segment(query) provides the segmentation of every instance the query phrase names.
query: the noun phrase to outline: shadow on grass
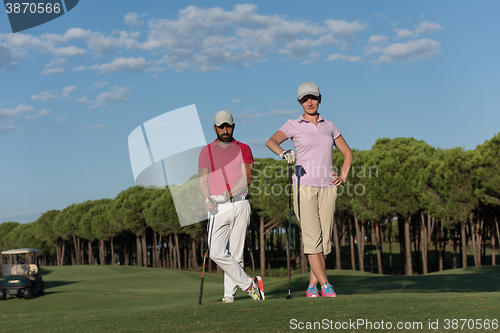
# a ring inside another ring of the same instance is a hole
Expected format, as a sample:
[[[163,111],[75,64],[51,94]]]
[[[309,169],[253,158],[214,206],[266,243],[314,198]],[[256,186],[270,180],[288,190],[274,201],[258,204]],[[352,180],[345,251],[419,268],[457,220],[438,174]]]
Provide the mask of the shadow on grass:
[[[338,294],[343,295],[369,294],[390,293],[427,293],[450,292],[493,292],[500,291],[500,267],[480,267],[454,270],[449,272],[451,274],[436,273],[423,276],[394,276],[380,275],[368,273],[359,273],[331,270],[327,271],[329,279]],[[292,274],[291,284],[292,296],[304,296],[309,282],[309,274]],[[266,295],[273,298],[283,298],[287,296],[288,290],[288,279],[286,282],[278,285],[271,285]]]
[[[78,283],[78,281],[44,281],[45,287],[47,289],[49,289],[67,285]],[[47,294],[52,293],[59,293],[57,292],[46,292]]]

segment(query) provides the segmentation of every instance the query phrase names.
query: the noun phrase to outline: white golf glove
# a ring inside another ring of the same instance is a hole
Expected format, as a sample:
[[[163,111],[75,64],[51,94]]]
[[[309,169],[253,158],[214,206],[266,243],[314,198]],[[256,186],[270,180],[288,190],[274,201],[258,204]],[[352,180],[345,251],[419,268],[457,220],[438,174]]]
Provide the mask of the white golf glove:
[[[282,159],[287,159],[285,160],[289,163],[287,164],[292,164],[295,160],[296,156],[293,150],[291,149],[286,150],[282,151],[280,155],[278,156]]]
[[[223,195],[213,195],[209,197],[207,197],[206,203],[207,201],[207,204],[210,199],[216,203],[218,204],[225,203],[227,202],[227,198]]]

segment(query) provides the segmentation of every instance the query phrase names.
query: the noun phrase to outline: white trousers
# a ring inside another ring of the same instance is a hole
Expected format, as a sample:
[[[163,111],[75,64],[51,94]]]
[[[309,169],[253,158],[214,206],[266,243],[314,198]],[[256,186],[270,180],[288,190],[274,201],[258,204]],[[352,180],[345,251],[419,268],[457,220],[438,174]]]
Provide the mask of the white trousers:
[[[243,268],[243,253],[247,229],[250,222],[250,216],[251,208],[248,200],[244,200],[233,203],[229,203],[218,205],[218,212],[213,216],[209,214],[209,228],[208,232],[210,249],[209,250],[210,257],[224,272],[224,297],[229,297],[233,298],[239,286],[244,292],[249,288],[252,283],[252,278],[247,275]]]

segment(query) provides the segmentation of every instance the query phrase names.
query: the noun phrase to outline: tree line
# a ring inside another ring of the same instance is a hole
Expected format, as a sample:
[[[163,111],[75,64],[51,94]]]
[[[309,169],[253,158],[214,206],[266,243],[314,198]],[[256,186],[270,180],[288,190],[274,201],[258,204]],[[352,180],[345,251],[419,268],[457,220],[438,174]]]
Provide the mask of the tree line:
[[[409,275],[445,269],[445,265],[455,268],[471,265],[467,257],[468,248],[473,254],[473,264],[478,267],[485,263],[486,249],[492,249],[491,264],[496,265],[495,251],[498,251],[500,204],[500,133],[473,150],[436,148],[413,138],[378,139],[369,151],[353,150],[354,162],[347,183],[338,189],[333,237],[333,268],[367,269],[375,267],[378,273],[395,273],[393,266],[401,267],[402,273]],[[170,189],[154,190],[135,186],[122,191],[113,199],[94,200],[73,204],[61,210],[49,210],[32,223],[7,222],[0,224],[0,250],[14,248],[33,247],[41,250],[37,260],[40,265],[132,265],[183,270],[199,270],[206,245],[206,221],[180,228]],[[274,266],[288,263],[288,256],[292,257],[292,264],[304,274],[307,270],[307,257],[303,252],[298,220],[292,215],[292,229],[288,230],[288,214],[289,202],[288,167],[286,162],[269,158],[255,158],[254,177],[248,189],[252,211],[246,246],[247,260],[253,271],[260,270],[261,275]],[[335,149],[332,164],[341,171],[343,156]],[[401,263],[393,263],[393,242],[399,246]],[[429,249],[434,245],[437,267],[430,267]],[[445,263],[445,248],[448,243],[452,249],[452,262]],[[350,262],[342,263],[342,248],[348,248]],[[11,263],[14,258],[3,256],[2,263]],[[389,244],[389,253],[384,253],[382,243]],[[289,254],[288,232],[292,234]],[[375,254],[367,256],[367,249],[374,250]],[[213,263],[209,260],[209,272]]]

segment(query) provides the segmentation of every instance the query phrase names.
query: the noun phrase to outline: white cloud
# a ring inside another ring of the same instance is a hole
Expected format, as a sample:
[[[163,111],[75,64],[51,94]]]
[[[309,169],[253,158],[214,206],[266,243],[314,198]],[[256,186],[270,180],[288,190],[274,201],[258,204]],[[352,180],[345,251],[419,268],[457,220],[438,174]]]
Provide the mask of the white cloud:
[[[118,103],[124,103],[130,101],[127,97],[131,91],[130,87],[124,87],[114,86],[110,92],[104,92],[98,95],[96,100],[89,103],[93,104],[88,109],[93,109],[99,107],[103,105]]]
[[[86,69],[87,69],[87,67],[82,65],[80,66],[78,66],[72,69],[72,72],[82,71]]]
[[[62,91],[63,93],[68,94],[76,90],[77,90],[76,86],[67,86],[63,88]]]
[[[45,91],[37,95],[33,95],[31,96],[31,100],[40,100],[44,102],[52,102],[56,100],[67,100],[71,99],[70,94],[72,92],[76,90],[76,86],[67,86],[63,88],[61,93],[59,93],[53,90],[49,91]]]
[[[422,33],[444,29],[442,26],[437,23],[427,22],[429,21],[422,21],[417,29],[415,29],[415,33],[419,33],[418,34]]]
[[[413,32],[406,29],[395,29],[396,33],[397,31],[397,36],[401,38],[412,38],[418,36],[418,34],[416,34]]]
[[[107,128],[108,128],[108,126],[103,124],[97,124],[99,125],[94,125],[91,130],[92,131],[96,131],[103,130]]]
[[[67,60],[62,58],[58,58],[50,62],[45,65],[45,70],[41,74],[45,75],[64,72],[64,66],[67,61]]]
[[[83,54],[87,53],[87,51],[83,49],[74,46],[71,46],[67,47],[62,47],[53,49],[52,51],[55,56],[62,57],[67,57],[79,55],[83,55]]]
[[[19,115],[26,113],[34,113],[35,109],[31,106],[27,105],[20,105],[14,109],[0,109],[0,120],[9,120]]]
[[[270,117],[271,116],[278,117],[285,117],[294,116],[301,112],[299,109],[294,109],[290,110],[276,110],[269,112]]]
[[[99,82],[95,82],[92,86],[87,89],[87,90],[91,91],[92,90],[99,89],[109,84],[109,82],[107,81],[101,82],[97,81]]]
[[[441,44],[429,39],[422,39],[414,41],[410,41],[406,43],[395,43],[388,46],[381,50],[382,54],[375,63],[385,63],[410,62],[432,58],[440,54],[440,50]]]
[[[237,103],[242,102],[242,99],[235,99],[231,102]]]
[[[369,25],[367,24],[362,24],[357,21],[352,22],[348,22],[344,20],[335,20],[331,19],[326,21],[328,28],[337,36],[346,36],[351,39],[355,34],[363,30]]]
[[[331,54],[327,57],[326,61],[341,60],[341,61],[352,62],[358,62],[362,61],[362,58],[359,56],[352,56],[344,55],[337,53],[335,54]]]
[[[125,15],[124,19],[123,19],[126,24],[131,26],[138,27],[142,26],[143,22],[144,23],[140,18],[140,17],[137,13],[133,12],[129,13],[130,14]]]
[[[253,110],[249,110],[243,111],[239,113],[234,114],[235,119],[251,119],[269,117],[288,117],[292,116],[292,117],[302,112],[298,109],[287,109],[285,110],[274,110],[267,113],[253,113]]]
[[[383,35],[371,35],[368,41],[369,44],[382,44],[386,42],[388,38],[387,36]]]
[[[50,112],[49,110],[43,109],[43,110],[38,112],[33,115],[27,115],[26,118],[27,120],[38,119],[42,118],[48,115]]]
[[[0,122],[0,133],[4,133],[15,130],[16,128],[16,127],[12,125],[14,124],[11,122],[4,123],[6,122]]]
[[[142,57],[136,58],[125,58],[121,57],[121,58],[114,59],[111,63],[99,65],[95,65],[89,68],[100,71],[100,73],[120,72],[131,73],[137,73],[145,71],[146,68],[149,62],[145,60],[146,59]]]
[[[419,36],[419,34],[432,31],[436,31],[444,28],[440,25],[438,23],[434,23],[426,21],[422,21],[419,26],[419,27],[412,31],[405,29],[400,29],[396,28],[393,30],[397,33],[397,37],[402,38],[414,38]]]
[[[88,102],[88,100],[87,96],[86,96],[82,97],[83,98],[77,100],[78,103],[84,103]]]
[[[189,70],[206,71],[225,70],[224,65],[228,64],[238,67],[248,66],[254,63],[267,61],[270,55],[279,54],[295,59],[307,57],[307,61],[315,61],[319,57],[317,50],[323,47],[341,43],[347,43],[353,41],[356,33],[364,29],[368,25],[357,22],[349,22],[341,20],[328,20],[321,24],[303,20],[291,19],[276,15],[271,16],[258,14],[256,6],[249,4],[236,5],[231,12],[217,7],[205,9],[194,6],[190,6],[179,12],[177,19],[172,20],[164,19],[154,19],[149,21],[150,34],[147,41],[141,44],[141,48],[153,51],[162,51],[166,53],[162,61],[180,72]]]

